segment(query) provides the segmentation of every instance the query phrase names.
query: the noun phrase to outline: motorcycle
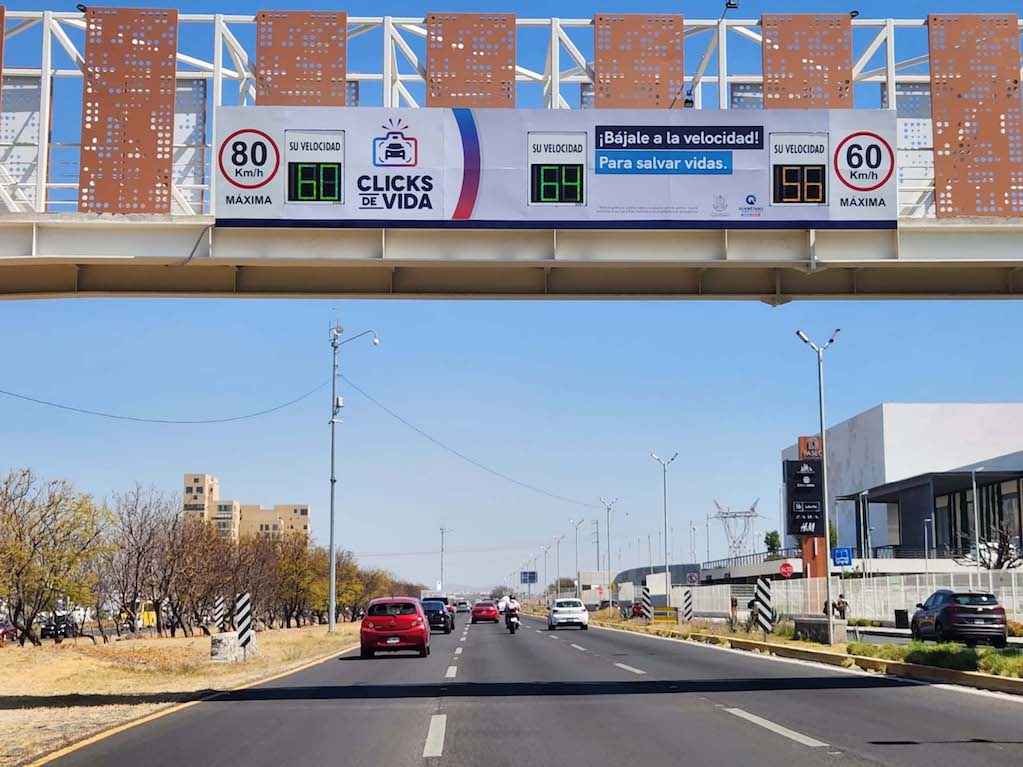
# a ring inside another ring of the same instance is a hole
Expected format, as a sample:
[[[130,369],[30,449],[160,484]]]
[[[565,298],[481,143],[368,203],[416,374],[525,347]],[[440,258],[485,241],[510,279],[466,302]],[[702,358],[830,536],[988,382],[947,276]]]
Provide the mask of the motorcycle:
[[[512,635],[516,632],[520,625],[520,621],[517,610],[506,610],[506,624],[509,631]]]

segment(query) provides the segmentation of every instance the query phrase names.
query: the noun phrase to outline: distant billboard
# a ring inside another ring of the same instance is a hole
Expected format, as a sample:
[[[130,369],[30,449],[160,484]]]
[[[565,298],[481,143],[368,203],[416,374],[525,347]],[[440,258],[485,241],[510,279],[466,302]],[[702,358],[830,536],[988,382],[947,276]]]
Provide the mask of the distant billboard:
[[[529,584],[535,584],[538,582],[537,577],[537,571],[520,571],[520,584],[524,585]]]

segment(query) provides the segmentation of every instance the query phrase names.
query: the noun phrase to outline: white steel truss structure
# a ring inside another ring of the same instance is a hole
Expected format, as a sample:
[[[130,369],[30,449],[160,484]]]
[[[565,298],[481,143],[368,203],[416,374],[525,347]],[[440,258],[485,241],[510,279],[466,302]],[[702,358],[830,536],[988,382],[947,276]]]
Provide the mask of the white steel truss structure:
[[[77,213],[78,167],[85,20],[80,12],[6,10],[3,113],[0,117],[0,297],[88,294],[228,295],[501,296],[754,298],[778,305],[794,298],[1017,297],[1023,290],[1023,227],[1013,219],[934,219],[933,149],[930,145],[927,24],[925,19],[852,19],[854,96],[857,106],[896,108],[900,117],[898,159],[900,226],[896,232],[786,231],[614,232],[405,232],[398,230],[305,231],[296,250],[295,233],[216,229],[210,163],[217,105],[256,104],[255,15],[180,14],[178,89],[172,216],[102,216]],[[425,17],[349,17],[348,90],[363,105],[417,108],[425,101]],[[587,108],[594,84],[592,19],[518,18],[518,105],[558,109]],[[757,108],[762,104],[759,19],[685,19],[687,85],[695,109]],[[167,272],[167,265],[205,266]]]

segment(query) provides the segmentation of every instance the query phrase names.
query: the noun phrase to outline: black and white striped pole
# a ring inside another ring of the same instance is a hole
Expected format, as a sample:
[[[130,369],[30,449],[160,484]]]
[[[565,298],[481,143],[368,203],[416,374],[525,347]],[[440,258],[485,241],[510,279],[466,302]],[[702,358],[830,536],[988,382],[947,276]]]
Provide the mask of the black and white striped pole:
[[[235,605],[234,616],[235,614],[235,624],[238,635],[238,644],[247,657],[248,652],[247,649],[252,640],[253,634],[251,615],[251,595],[248,591],[237,595]]]
[[[225,601],[222,596],[218,596],[215,601],[213,615],[214,623],[222,633],[226,628],[225,617],[226,619]]]
[[[770,580],[764,577],[758,577],[756,584],[754,607],[756,611],[756,623],[766,635],[771,633],[773,629],[773,613],[771,601],[771,584]]]

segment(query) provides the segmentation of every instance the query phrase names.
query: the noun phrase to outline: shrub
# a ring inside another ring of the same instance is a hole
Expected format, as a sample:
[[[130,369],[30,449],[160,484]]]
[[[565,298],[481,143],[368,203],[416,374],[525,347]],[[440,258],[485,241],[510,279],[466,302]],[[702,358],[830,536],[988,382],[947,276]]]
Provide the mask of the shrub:
[[[847,654],[860,656],[878,658],[886,660],[899,661],[905,661],[911,645],[877,644],[865,642],[850,642],[847,646]]]
[[[992,651],[983,653],[980,660],[979,670],[986,673],[1002,676],[1019,678],[1023,676],[1023,652],[1016,649],[1008,649],[1000,651]]]
[[[909,651],[905,658],[906,662],[957,670],[962,671],[974,671],[978,670],[979,656],[977,650],[953,643],[949,643],[934,645],[927,645],[918,642],[909,644]]]
[[[785,639],[794,639],[794,623],[790,622],[783,622],[776,625],[772,633],[774,636]]]
[[[1023,637],[1023,623],[1016,621],[1008,621],[1008,632],[1010,637]]]

